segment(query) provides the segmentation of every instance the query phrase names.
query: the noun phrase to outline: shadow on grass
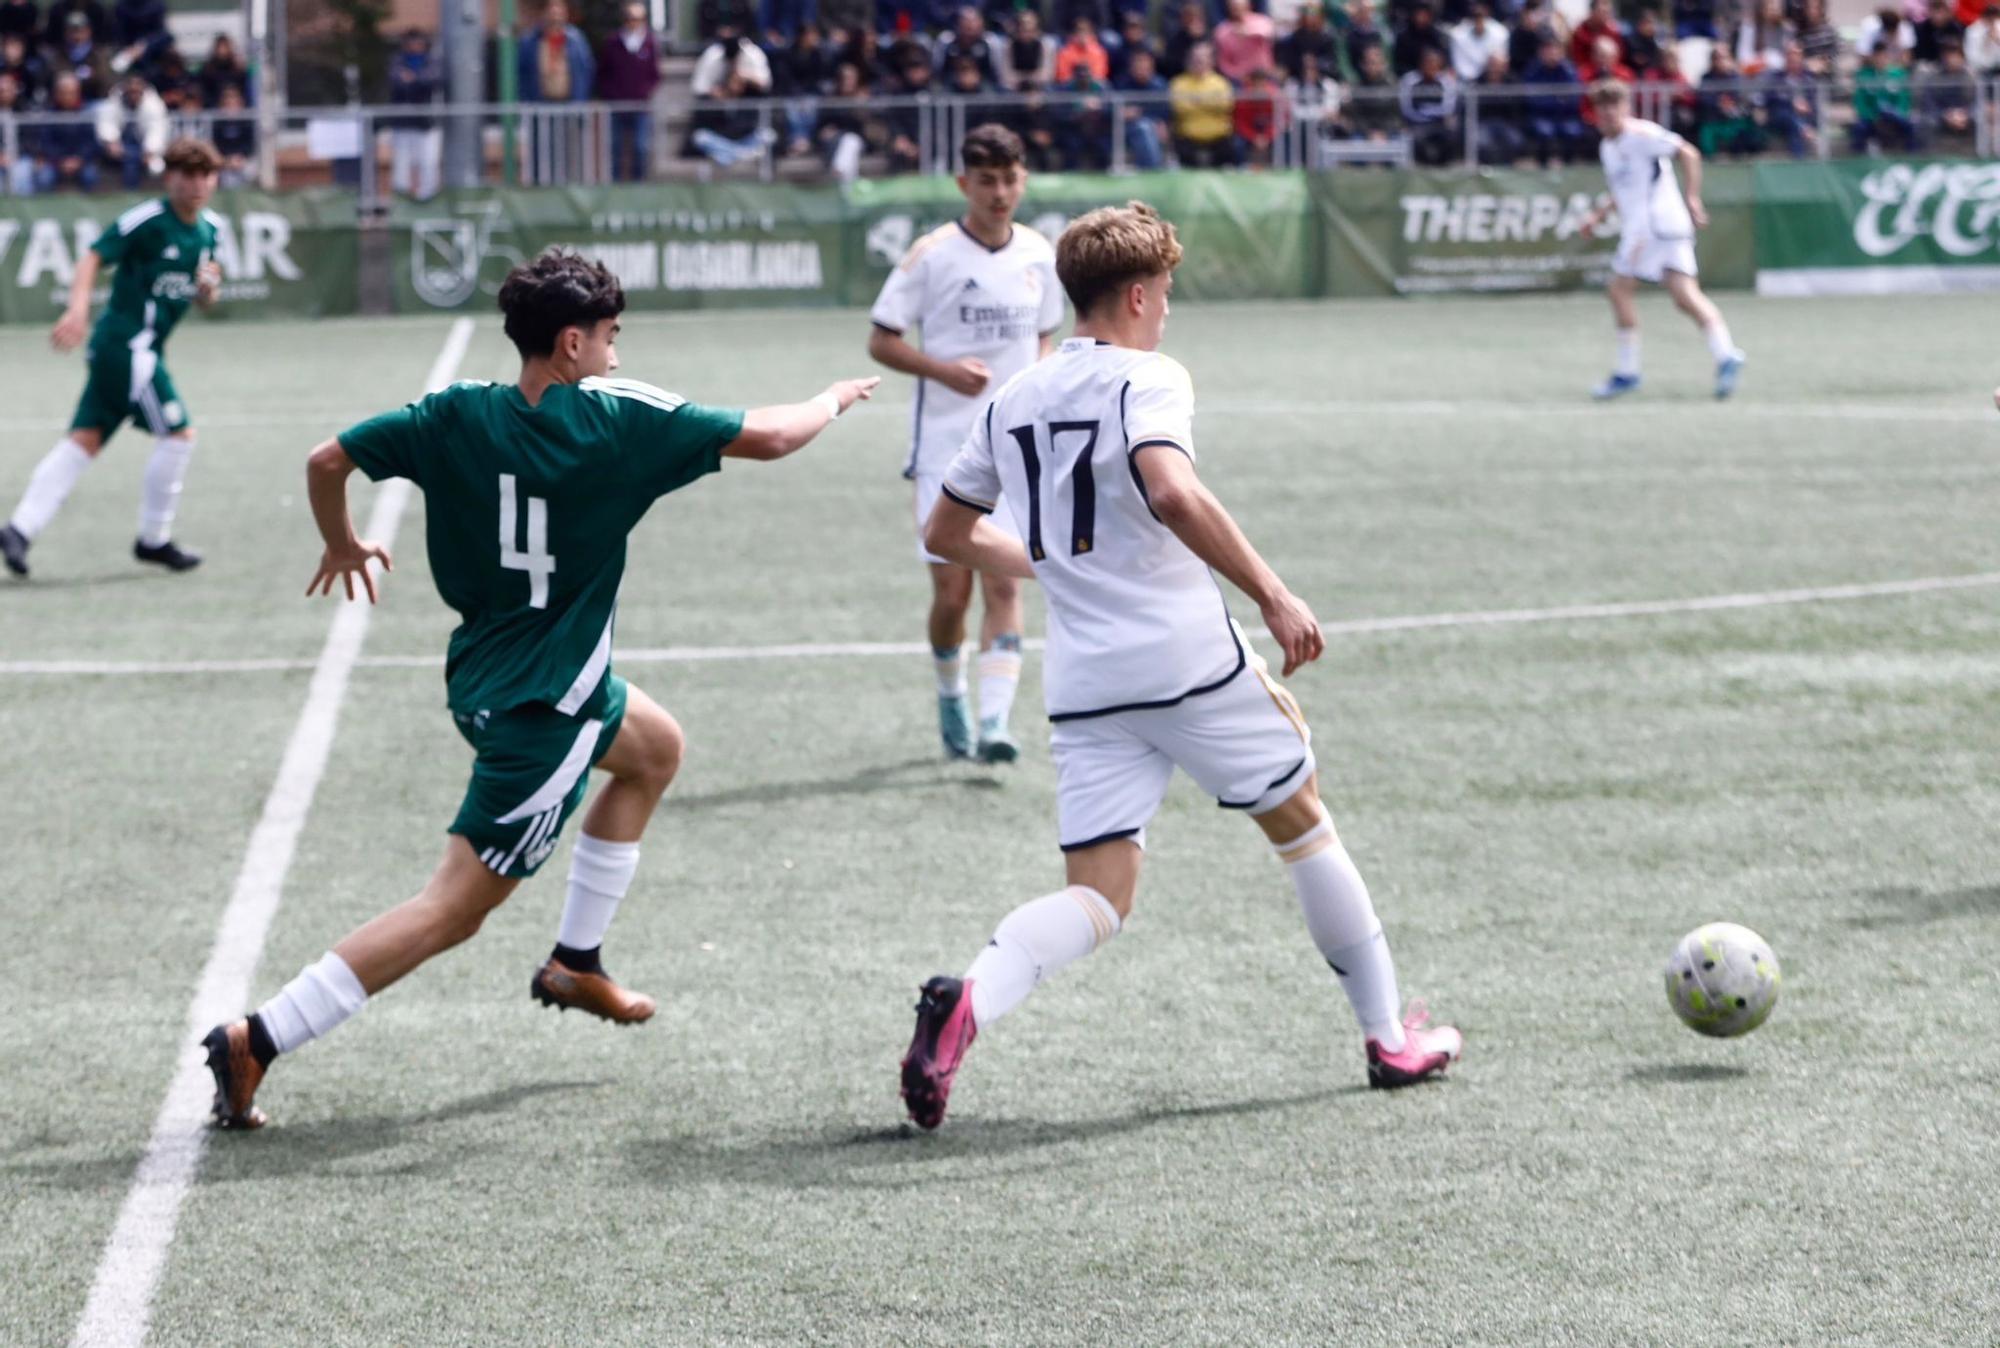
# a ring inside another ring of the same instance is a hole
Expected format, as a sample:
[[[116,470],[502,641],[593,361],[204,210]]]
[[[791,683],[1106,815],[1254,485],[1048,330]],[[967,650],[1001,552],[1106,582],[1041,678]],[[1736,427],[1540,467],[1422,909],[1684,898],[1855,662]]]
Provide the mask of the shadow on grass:
[[[998,790],[1003,784],[991,775],[966,775],[966,765],[950,765],[934,754],[870,768],[847,776],[807,781],[769,783],[702,794],[667,796],[663,808],[667,811],[697,811],[745,804],[768,805],[816,798],[861,795],[889,791],[927,791],[955,785],[970,790]]]
[[[1679,1063],[1675,1064],[1657,1064],[1633,1068],[1627,1074],[1627,1080],[1637,1085],[1710,1084],[1740,1080],[1750,1076],[1748,1069],[1736,1065],[1705,1063]]]
[[[411,1114],[329,1118],[288,1125],[281,1118],[264,1129],[248,1134],[210,1132],[197,1183],[204,1185],[312,1174],[342,1173],[347,1164],[419,1137],[423,1129],[440,1124],[509,1112],[538,1097],[592,1090],[609,1083],[602,1081],[543,1081],[482,1092]],[[122,1188],[131,1183],[141,1154],[134,1152],[72,1160],[25,1161],[0,1165],[0,1175],[63,1190]],[[393,1170],[400,1174],[442,1173],[457,1164],[463,1152],[434,1143],[424,1144],[422,1157]]]
[[[1925,891],[1909,887],[1881,888],[1866,891],[1863,896],[1870,905],[1870,911],[1849,919],[1850,926],[1863,930],[1879,930],[1920,925],[1970,916],[2000,916],[2000,884],[1940,891]]]
[[[94,575],[43,577],[38,576],[23,581],[0,571],[0,593],[10,593],[27,599],[37,593],[88,589],[94,590],[107,585],[166,579],[169,574],[155,566],[139,570],[135,562],[132,569]]]
[[[935,1134],[926,1134],[907,1123],[877,1129],[818,1129],[781,1133],[761,1143],[736,1147],[715,1146],[696,1136],[648,1140],[634,1144],[629,1151],[635,1168],[646,1181],[663,1186],[724,1182],[764,1184],[787,1189],[817,1188],[890,1189],[925,1187],[947,1178],[929,1167],[932,1163],[962,1159],[973,1162],[999,1160],[1072,1143],[1089,1143],[1183,1122],[1256,1115],[1320,1104],[1368,1089],[1362,1085],[1289,1096],[1180,1107],[1144,1109],[1102,1118],[1057,1122],[1030,1119],[954,1118]]]

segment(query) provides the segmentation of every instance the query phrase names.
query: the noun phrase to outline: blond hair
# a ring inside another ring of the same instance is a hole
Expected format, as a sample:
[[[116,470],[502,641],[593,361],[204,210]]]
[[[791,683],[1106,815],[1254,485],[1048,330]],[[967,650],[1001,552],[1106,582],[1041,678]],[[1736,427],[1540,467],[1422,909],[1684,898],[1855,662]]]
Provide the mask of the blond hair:
[[[170,144],[162,158],[167,169],[195,175],[218,173],[223,165],[222,157],[211,143],[194,137],[182,137]]]
[[[1088,316],[1103,298],[1141,280],[1174,271],[1184,255],[1173,226],[1148,205],[1135,200],[1122,207],[1102,207],[1076,219],[1062,233],[1056,247],[1057,274],[1080,319]]]
[[[1588,88],[1588,99],[1594,106],[1602,107],[1625,103],[1630,97],[1630,87],[1622,80],[1612,78],[1598,81]]]

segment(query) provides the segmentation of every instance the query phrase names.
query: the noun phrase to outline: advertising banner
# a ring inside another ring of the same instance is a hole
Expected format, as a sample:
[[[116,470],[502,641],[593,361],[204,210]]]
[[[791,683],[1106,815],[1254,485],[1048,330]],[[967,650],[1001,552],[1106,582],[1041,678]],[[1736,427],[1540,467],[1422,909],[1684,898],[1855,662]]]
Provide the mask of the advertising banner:
[[[397,313],[489,308],[509,268],[554,244],[601,260],[619,276],[634,310],[835,304],[844,292],[846,208],[835,190],[730,182],[571,188],[472,189],[445,193],[426,203],[398,201],[390,216],[391,303]]]
[[[216,257],[225,278],[217,319],[266,316],[311,317],[354,312],[357,306],[357,251],[354,194],[336,189],[315,189],[281,194],[239,189],[218,193],[210,207],[221,219]],[[152,197],[138,194],[92,195],[50,195],[0,198],[0,322],[52,323],[65,306],[79,255],[125,210]]]
[[[1070,219],[1101,206],[1143,199],[1174,224],[1187,256],[1176,277],[1176,296],[1190,300],[1310,297],[1322,293],[1311,197],[1303,172],[1254,174],[1185,173],[1132,176],[1045,174],[1032,177],[1018,218],[1054,241]],[[845,304],[871,304],[887,275],[915,239],[963,214],[964,201],[949,177],[908,177],[858,181],[847,194],[854,225]]]
[[[1616,217],[1594,238],[1583,238],[1579,226],[1605,193],[1602,174],[1592,167],[1543,172],[1344,169],[1312,176],[1311,185],[1319,210],[1327,292],[1339,296],[1543,292],[1602,284],[1616,248]],[[1711,224],[1696,237],[1704,284],[1711,288],[1748,287],[1754,270],[1750,170],[1734,165],[1710,165],[1703,190]]]
[[[1918,293],[2000,288],[2000,164],[1968,162],[1888,162],[1867,160],[1760,164],[1756,169],[1757,290],[1761,294],[1786,296]]]

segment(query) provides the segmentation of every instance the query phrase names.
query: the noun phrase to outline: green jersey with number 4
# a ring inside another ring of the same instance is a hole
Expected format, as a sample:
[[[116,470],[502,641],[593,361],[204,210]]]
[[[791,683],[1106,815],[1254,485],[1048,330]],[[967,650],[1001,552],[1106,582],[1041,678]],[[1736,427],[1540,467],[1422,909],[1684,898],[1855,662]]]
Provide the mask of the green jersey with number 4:
[[[463,620],[451,637],[446,670],[450,708],[463,716],[540,703],[573,716],[609,677],[614,612],[626,556],[626,538],[657,498],[719,468],[722,449],[742,432],[743,412],[703,408],[643,382],[589,377],[574,385],[554,384],[531,406],[517,386],[466,381],[353,427],[338,436],[342,449],[372,479],[408,477],[425,493],[429,560],[438,592]]]

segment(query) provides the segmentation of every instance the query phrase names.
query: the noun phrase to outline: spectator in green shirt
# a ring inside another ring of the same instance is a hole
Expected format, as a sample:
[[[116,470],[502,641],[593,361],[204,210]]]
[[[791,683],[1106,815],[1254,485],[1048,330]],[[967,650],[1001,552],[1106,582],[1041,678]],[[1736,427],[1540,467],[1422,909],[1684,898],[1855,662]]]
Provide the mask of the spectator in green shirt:
[[[1853,99],[1855,117],[1850,129],[1853,150],[1858,156],[1892,140],[1908,153],[1918,149],[1918,138],[1912,116],[1908,71],[1900,47],[1885,39],[1870,52],[1856,77]]]

